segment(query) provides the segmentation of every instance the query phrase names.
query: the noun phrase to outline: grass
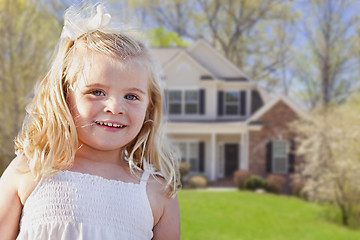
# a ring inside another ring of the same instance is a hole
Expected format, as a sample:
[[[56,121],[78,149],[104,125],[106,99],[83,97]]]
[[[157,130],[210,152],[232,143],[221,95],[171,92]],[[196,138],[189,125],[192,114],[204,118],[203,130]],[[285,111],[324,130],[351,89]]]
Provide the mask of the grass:
[[[260,195],[249,192],[231,191],[206,191],[184,190],[178,193],[180,206],[182,230],[181,235],[181,240],[199,240],[203,239],[210,240],[278,240],[360,240],[360,231],[352,230],[335,223],[331,222],[324,217],[324,208],[318,205],[303,201],[293,197],[269,195],[271,194]]]

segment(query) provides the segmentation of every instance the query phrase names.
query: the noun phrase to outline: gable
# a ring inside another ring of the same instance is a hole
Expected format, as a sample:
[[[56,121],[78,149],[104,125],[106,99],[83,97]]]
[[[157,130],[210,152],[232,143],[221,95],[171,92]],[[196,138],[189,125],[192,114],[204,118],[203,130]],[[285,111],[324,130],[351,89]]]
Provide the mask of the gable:
[[[165,65],[180,52],[184,50],[183,48],[151,48],[151,52],[157,61],[163,66]]]
[[[212,73],[199,64],[198,62],[185,52],[181,52],[165,65],[163,70],[166,78],[168,87],[185,87],[183,86],[189,87],[193,86],[195,87],[200,85],[201,77],[205,75],[209,75],[212,76]]]
[[[236,66],[206,42],[203,40],[199,40],[191,47],[190,47],[188,51],[191,56],[203,66],[214,74],[216,77],[224,79],[247,79],[247,76]]]
[[[285,105],[288,110],[288,111],[292,111],[297,116],[302,118],[306,118],[307,117],[305,112],[296,105],[290,101],[287,97],[286,97],[282,95],[279,96],[268,103],[264,105],[253,114],[246,122],[247,124],[251,124],[252,123],[257,122],[265,115],[277,115],[273,111],[280,103]]]

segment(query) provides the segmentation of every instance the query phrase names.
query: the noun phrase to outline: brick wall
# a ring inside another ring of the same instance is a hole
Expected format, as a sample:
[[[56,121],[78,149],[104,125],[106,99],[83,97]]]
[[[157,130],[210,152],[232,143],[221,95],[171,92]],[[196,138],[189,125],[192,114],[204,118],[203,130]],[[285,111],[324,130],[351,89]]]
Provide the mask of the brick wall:
[[[289,140],[294,139],[295,135],[289,127],[289,123],[293,122],[294,120],[298,119],[298,115],[286,104],[282,101],[279,101],[259,119],[263,126],[261,131],[251,131],[249,135],[249,142],[250,146],[249,153],[249,169],[252,173],[263,177],[267,177],[266,168],[266,145],[269,141],[274,140]],[[297,156],[295,159],[295,165],[300,161],[300,157]]]

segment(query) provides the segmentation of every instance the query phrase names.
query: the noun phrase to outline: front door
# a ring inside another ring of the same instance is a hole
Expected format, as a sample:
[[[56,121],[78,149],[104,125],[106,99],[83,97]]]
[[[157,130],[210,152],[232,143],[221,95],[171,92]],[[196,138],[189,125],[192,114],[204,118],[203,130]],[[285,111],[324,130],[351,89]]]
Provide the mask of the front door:
[[[239,145],[237,144],[225,144],[225,177],[233,177],[233,173],[238,169]]]

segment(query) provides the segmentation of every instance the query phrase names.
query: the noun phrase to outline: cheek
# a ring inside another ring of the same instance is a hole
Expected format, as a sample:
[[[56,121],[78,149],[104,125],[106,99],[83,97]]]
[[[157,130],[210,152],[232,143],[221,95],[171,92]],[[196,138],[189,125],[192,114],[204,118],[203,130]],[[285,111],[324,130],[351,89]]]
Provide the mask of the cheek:
[[[79,122],[80,121],[85,120],[84,118],[91,116],[91,114],[93,111],[93,106],[85,101],[81,101],[83,100],[78,98],[74,95],[68,97],[68,106],[71,114],[75,123]]]
[[[75,97],[73,93],[69,93],[69,95],[68,95],[66,100],[68,107],[69,110],[74,120],[75,120],[75,118],[79,115],[78,111],[76,107],[76,102]]]

